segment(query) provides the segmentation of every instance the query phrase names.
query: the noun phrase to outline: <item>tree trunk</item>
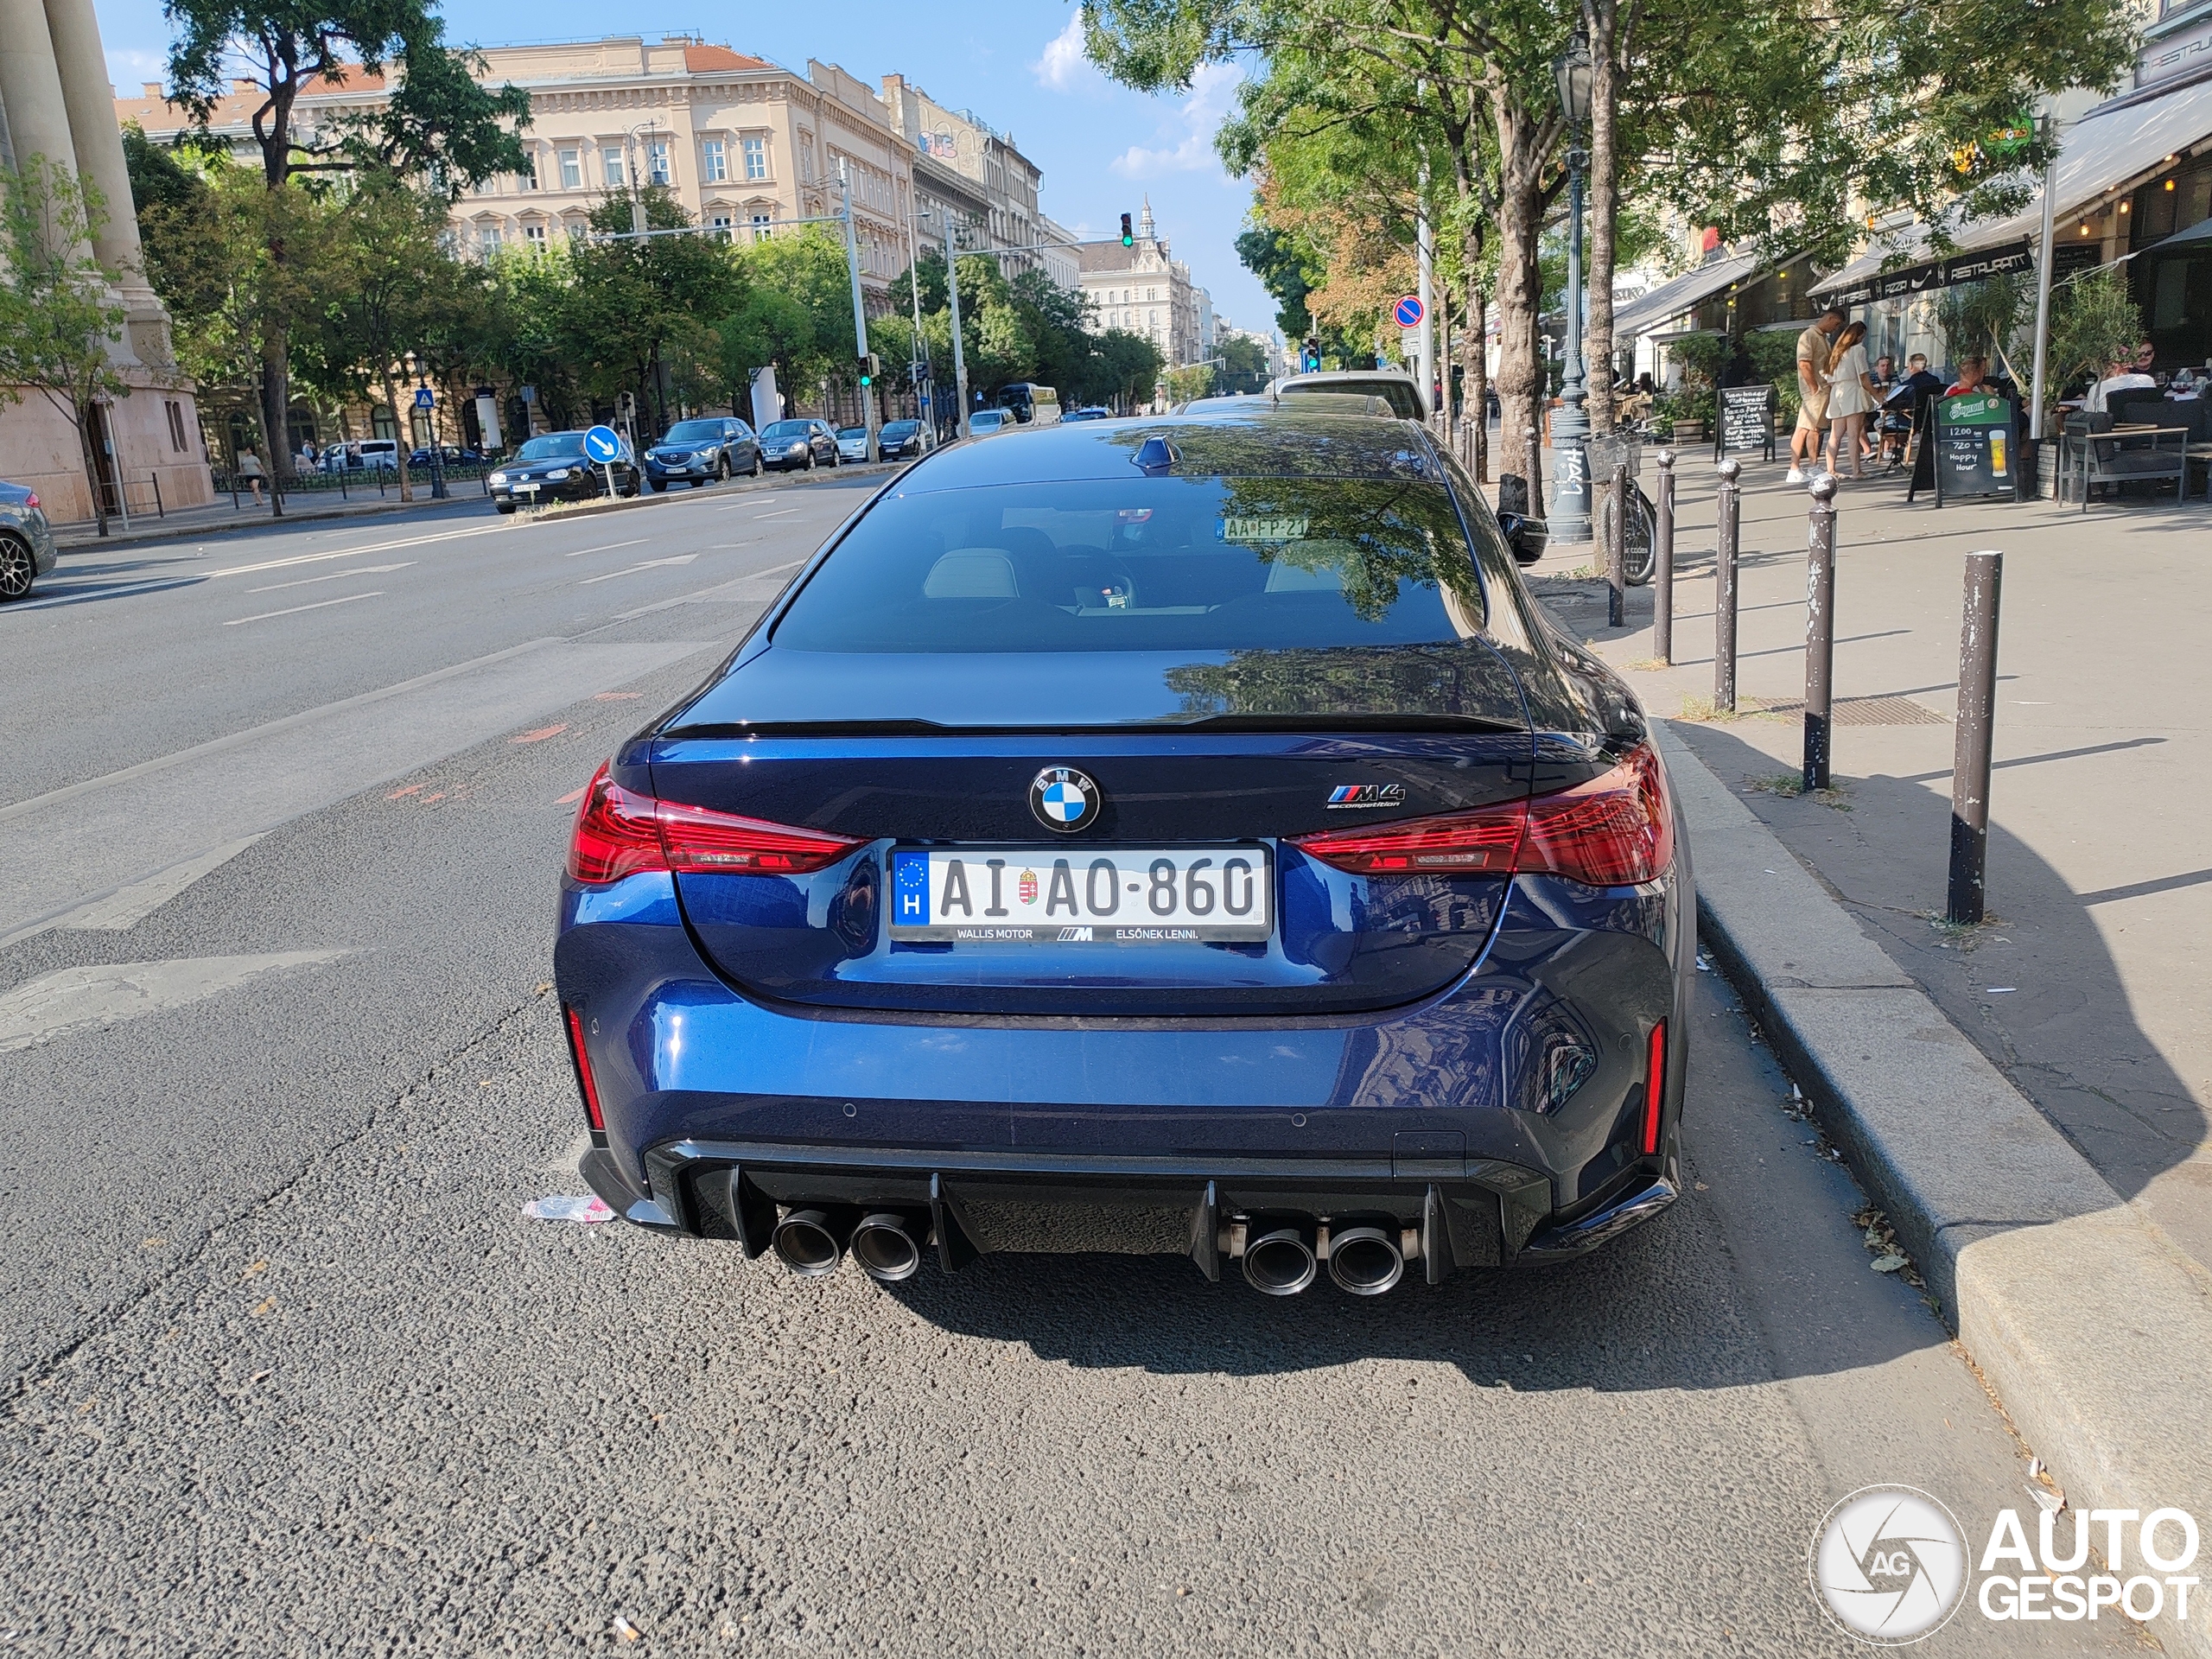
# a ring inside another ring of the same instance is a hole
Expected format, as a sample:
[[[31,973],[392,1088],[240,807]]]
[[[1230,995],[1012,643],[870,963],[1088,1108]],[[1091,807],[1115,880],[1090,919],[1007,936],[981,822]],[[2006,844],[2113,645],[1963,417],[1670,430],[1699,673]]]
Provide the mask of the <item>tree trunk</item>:
[[[100,485],[96,450],[92,431],[97,415],[97,406],[87,403],[75,407],[74,423],[80,443],[80,454],[92,498],[98,535],[105,538],[110,533],[104,495]]]
[[[389,359],[381,359],[379,365],[380,378],[387,407],[394,420],[396,432],[404,435],[399,438],[397,455],[398,489],[403,504],[411,504],[413,496],[407,460],[410,448],[411,429],[398,400],[398,392],[391,372]]]
[[[1588,292],[1585,338],[1589,416],[1593,433],[1610,433],[1613,428],[1613,298],[1618,201],[1618,141],[1619,11],[1617,0],[1586,0],[1592,61]]]
[[[1541,178],[1541,156],[1533,120],[1503,89],[1494,92],[1498,142],[1500,200],[1497,221],[1500,253],[1497,296],[1501,347],[1497,379],[1506,453],[1517,454],[1525,430],[1533,427],[1541,433],[1541,392],[1536,342],[1541,300],[1538,245],[1543,204]]]

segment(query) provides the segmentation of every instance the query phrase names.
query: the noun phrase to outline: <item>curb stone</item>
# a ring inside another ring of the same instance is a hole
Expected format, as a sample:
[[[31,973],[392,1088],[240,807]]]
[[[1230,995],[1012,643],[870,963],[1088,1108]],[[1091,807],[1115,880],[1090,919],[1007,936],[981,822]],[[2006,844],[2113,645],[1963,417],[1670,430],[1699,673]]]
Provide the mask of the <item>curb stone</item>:
[[[2141,1217],[1944,1016],[1662,719],[1654,721],[1695,848],[1700,934],[1813,1104],[1817,1118],[1916,1261],[1941,1311],[2027,1441],[2057,1476],[2078,1518],[2096,1509],[2188,1510],[2212,1544],[2212,1440],[2203,1419],[2212,1399],[2212,1278]],[[2200,1547],[2187,1621],[2174,1619],[2171,1596],[2150,1627],[2171,1652],[2212,1659],[2212,1561]],[[2131,1555],[2117,1569],[2123,1579],[2157,1570]]]

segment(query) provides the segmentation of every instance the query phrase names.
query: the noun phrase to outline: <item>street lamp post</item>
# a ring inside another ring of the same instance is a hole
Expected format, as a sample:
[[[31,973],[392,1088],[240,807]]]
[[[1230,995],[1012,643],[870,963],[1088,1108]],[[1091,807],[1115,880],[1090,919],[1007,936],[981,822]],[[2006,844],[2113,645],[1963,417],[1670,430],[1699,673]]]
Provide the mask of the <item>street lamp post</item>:
[[[944,231],[955,382],[954,391],[957,417],[955,436],[961,439],[969,435],[968,385],[957,276],[957,257],[951,213],[948,209],[944,215]]]
[[[1571,142],[1567,156],[1570,192],[1565,361],[1560,408],[1552,422],[1554,489],[1549,516],[1550,538],[1557,543],[1588,543],[1592,537],[1586,444],[1590,429],[1586,410],[1586,391],[1582,340],[1582,251],[1584,171],[1587,159],[1579,143],[1592,109],[1592,67],[1587,39],[1579,29],[1554,67],[1561,107],[1568,124]]]

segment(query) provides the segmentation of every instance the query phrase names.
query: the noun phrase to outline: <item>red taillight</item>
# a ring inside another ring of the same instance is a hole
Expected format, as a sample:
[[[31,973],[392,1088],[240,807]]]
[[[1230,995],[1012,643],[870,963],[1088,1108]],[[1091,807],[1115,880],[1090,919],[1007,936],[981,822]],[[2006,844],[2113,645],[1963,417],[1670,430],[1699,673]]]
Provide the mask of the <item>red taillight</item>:
[[[1647,1156],[1658,1153],[1665,1082],[1666,1053],[1665,1021],[1654,1027],[1649,1039],[1644,1107],[1642,1127],[1641,1150]]]
[[[563,1005],[563,1011],[573,1063],[587,1112],[589,1127],[594,1134],[604,1135],[605,1128],[600,1101],[585,1044],[580,1016],[575,1007]]]
[[[692,805],[664,802],[621,788],[602,765],[579,804],[568,862],[569,874],[580,882],[602,885],[639,872],[806,874],[827,868],[864,843],[857,839],[762,822]]]
[[[38,509],[40,505],[40,499],[35,492],[31,492],[28,495],[24,505],[27,509],[35,510]]]
[[[1672,821],[1656,755],[1648,747],[1638,747],[1611,772],[1565,791],[1471,811],[1329,832],[1294,839],[1300,851],[1350,873],[1370,874],[1464,872],[1558,874],[1599,887],[1652,880],[1671,867]]]

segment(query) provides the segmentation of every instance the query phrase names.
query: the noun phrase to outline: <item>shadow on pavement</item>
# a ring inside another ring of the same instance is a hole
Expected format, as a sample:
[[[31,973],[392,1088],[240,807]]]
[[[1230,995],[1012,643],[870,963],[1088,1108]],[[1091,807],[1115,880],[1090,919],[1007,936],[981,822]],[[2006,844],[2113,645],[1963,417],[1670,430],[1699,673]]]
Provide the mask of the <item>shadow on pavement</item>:
[[[1949,817],[1948,772],[1837,778],[1844,809],[1745,787],[1788,770],[1771,755],[1715,726],[1675,721],[1674,729],[1732,791],[1829,886],[1896,963],[1936,1000],[1947,1016],[2058,1128],[2123,1196],[2136,1200],[2200,1262],[2212,1260],[2212,1163],[2193,1158],[2212,1129],[2205,1110],[2144,1031],[2092,911],[2100,906],[2212,881],[2212,870],[2193,868],[2096,893],[2079,893],[2026,844],[1993,821],[1989,830],[1987,887],[1992,920],[1976,930],[1938,926],[1945,901]],[[1999,763],[2011,767],[2063,758],[2055,753]],[[2102,747],[2133,747],[2159,740],[2139,738]]]

